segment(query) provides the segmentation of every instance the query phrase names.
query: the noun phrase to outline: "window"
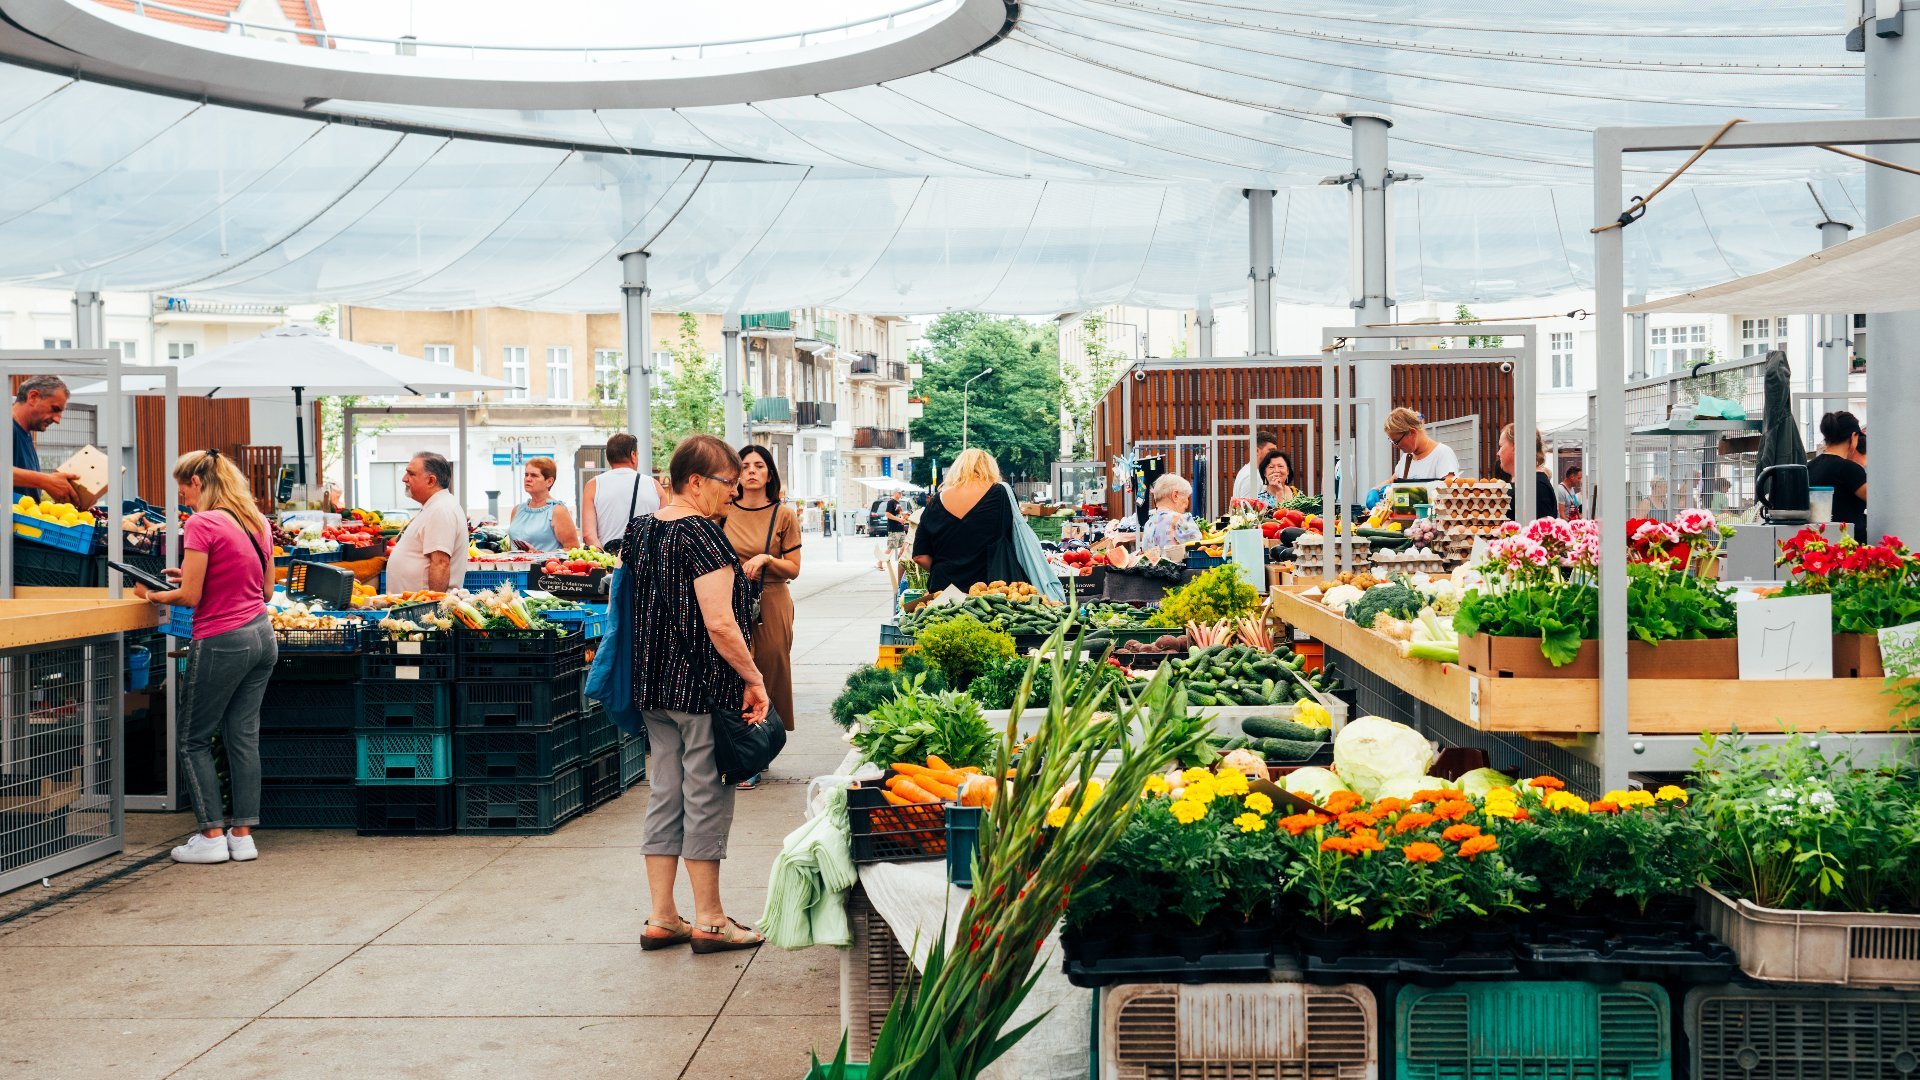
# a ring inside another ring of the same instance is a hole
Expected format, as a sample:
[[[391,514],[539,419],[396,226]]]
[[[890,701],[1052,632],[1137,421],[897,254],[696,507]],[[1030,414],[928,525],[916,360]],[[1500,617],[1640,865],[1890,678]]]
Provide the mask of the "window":
[[[1684,370],[1696,363],[1707,361],[1710,350],[1707,346],[1707,325],[1694,325],[1651,328],[1649,332],[1649,375],[1662,375]]]
[[[72,338],[43,338],[42,349],[71,349],[74,347]]]
[[[372,347],[393,353],[397,351],[397,345],[390,343],[371,343]]]
[[[610,349],[595,349],[594,356],[595,384],[599,388],[601,400],[612,400],[617,393],[623,376],[623,355],[621,351]]]
[[[109,340],[108,345],[110,349],[117,349],[121,354],[123,361],[134,362],[137,358],[137,341],[128,339]]]
[[[196,354],[197,346],[192,342],[167,342],[167,360],[172,361],[178,361],[190,358]]]
[[[525,401],[531,399],[527,385],[530,381],[529,374],[528,349],[523,346],[505,346],[503,350],[503,379],[513,385],[504,392],[504,401]]]
[[[655,350],[650,355],[652,373],[657,376],[662,376],[673,371],[675,357],[671,351]]]
[[[453,346],[446,344],[431,344],[423,347],[423,357],[427,362],[449,367],[454,367]],[[444,400],[449,399],[453,396],[448,393],[436,393],[426,395],[429,399]]]
[[[1573,340],[1574,336],[1572,332],[1555,332],[1550,335],[1550,351],[1551,387],[1555,389],[1571,389],[1573,385]]]
[[[1772,349],[1787,349],[1788,319],[1784,317],[1765,318],[1741,319],[1741,356],[1762,355]]]
[[[549,347],[546,351],[547,369],[548,401],[572,401],[571,378],[571,347],[561,347]]]

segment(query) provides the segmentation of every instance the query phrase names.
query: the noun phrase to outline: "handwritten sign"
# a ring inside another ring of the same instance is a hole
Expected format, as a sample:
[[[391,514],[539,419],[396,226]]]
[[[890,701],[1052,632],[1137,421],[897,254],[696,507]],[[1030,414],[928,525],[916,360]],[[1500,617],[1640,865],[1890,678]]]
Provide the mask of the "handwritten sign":
[[[1226,554],[1240,569],[1243,579],[1262,593],[1266,592],[1265,547],[1262,533],[1257,529],[1229,531],[1226,542]]]
[[[1756,680],[1819,679],[1832,678],[1831,596],[1823,595],[1764,598],[1738,604],[1738,645],[1740,678]]]

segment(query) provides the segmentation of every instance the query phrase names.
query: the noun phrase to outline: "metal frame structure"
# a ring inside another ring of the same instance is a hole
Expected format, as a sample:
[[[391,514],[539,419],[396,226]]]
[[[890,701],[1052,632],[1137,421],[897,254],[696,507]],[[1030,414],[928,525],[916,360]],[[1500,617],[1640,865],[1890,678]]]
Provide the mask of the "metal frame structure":
[[[344,409],[341,442],[343,469],[343,505],[355,506],[354,463],[354,440],[357,417],[372,415],[455,415],[457,419],[457,435],[459,450],[457,469],[457,497],[465,499],[468,486],[468,415],[482,405],[422,405],[418,406],[357,406]]]
[[[1598,376],[1592,436],[1595,461],[1606,463],[1624,461],[1627,434],[1625,422],[1626,382],[1614,374],[1626,370],[1624,233],[1645,210],[1629,214],[1622,187],[1624,158],[1631,153],[1693,152],[1717,137],[1716,149],[1773,149],[1836,145],[1920,145],[1920,117],[1887,117],[1863,120],[1743,123],[1721,132],[1719,125],[1605,127],[1595,130],[1593,169],[1594,217],[1594,257]],[[1684,768],[1692,763],[1693,736],[1632,736],[1629,730],[1626,587],[1627,539],[1621,527],[1602,529],[1600,573],[1600,730],[1590,749],[1606,788],[1622,787],[1633,769],[1660,771]],[[1593,494],[1593,516],[1605,524],[1626,520],[1625,484],[1607,483]],[[1920,517],[1912,477],[1895,471],[1897,490],[1878,493],[1895,515]],[[1846,745],[1868,750],[1912,743],[1908,735],[1862,735],[1845,738]],[[1869,74],[1902,63],[1897,56],[1869,56]],[[1888,69],[1883,75],[1890,93],[1909,77]],[[1893,357],[1899,343],[1888,341],[1884,352]],[[1882,443],[1881,455],[1901,456]],[[1870,176],[1870,211],[1875,200]]]

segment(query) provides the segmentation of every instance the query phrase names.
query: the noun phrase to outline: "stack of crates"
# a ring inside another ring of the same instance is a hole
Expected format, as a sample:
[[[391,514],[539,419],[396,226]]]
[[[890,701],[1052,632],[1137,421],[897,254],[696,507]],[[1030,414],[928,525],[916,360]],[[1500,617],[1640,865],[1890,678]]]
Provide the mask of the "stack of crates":
[[[356,688],[354,708],[358,831],[364,835],[451,833],[456,822],[453,777],[453,685],[456,668],[455,642],[450,632],[430,631],[393,635],[370,630],[364,637],[360,681]]]
[[[359,675],[358,657],[350,654],[291,652],[282,654],[262,702],[260,743],[262,823],[266,828],[293,829],[346,828],[355,827],[355,685]]]
[[[586,641],[581,633],[544,628],[527,630],[462,630],[457,632],[454,743],[454,791],[457,832],[472,834],[545,834],[586,809],[586,788],[582,765],[583,739],[592,738],[600,756],[614,743],[601,734],[602,713],[591,720],[582,712]],[[618,777],[616,749],[614,776]]]
[[[584,705],[581,721],[581,764],[583,779],[584,810],[590,811],[618,797],[625,789],[621,781],[621,733],[598,701],[587,701]]]
[[[644,728],[639,734],[633,735],[622,734],[619,750],[620,754],[620,774],[622,791],[630,789],[645,779],[645,764],[648,746]]]

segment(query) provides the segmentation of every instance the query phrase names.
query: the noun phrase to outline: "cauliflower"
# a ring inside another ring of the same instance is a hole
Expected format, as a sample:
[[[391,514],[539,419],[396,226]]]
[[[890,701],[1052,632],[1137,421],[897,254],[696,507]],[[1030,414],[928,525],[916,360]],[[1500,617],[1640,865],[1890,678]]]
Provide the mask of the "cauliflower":
[[[1339,613],[1344,614],[1348,606],[1357,601],[1364,595],[1364,591],[1352,584],[1341,584],[1328,589],[1321,598],[1321,602],[1327,607]]]

